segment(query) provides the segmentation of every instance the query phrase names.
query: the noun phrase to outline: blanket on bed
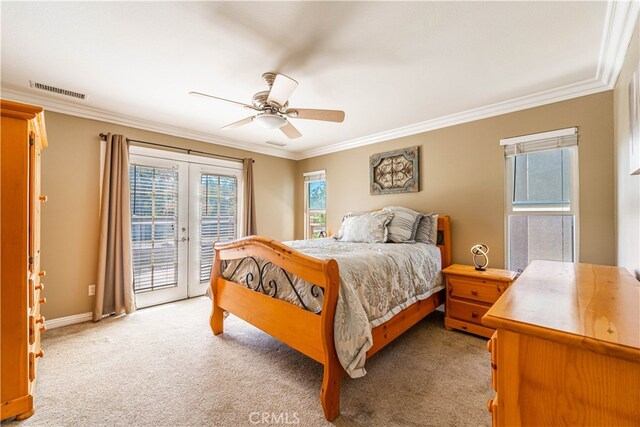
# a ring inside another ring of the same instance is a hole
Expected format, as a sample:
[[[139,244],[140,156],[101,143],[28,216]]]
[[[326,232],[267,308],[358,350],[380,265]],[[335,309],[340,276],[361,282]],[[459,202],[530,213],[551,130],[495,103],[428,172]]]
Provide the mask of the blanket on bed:
[[[373,346],[372,329],[388,320],[405,308],[416,302],[427,298],[443,288],[441,270],[441,257],[439,249],[435,246],[422,243],[409,244],[387,243],[361,243],[341,242],[331,238],[285,242],[289,246],[308,255],[322,259],[335,259],[339,265],[340,287],[335,316],[334,330],[336,351],[341,364],[349,376],[356,378],[366,374],[365,366],[366,352]],[[289,274],[272,265],[264,266],[265,262],[260,260],[244,262],[236,260],[227,264],[222,273],[225,277],[253,288],[256,283],[256,269],[264,268],[261,291],[315,312],[322,310],[323,295],[320,288]]]

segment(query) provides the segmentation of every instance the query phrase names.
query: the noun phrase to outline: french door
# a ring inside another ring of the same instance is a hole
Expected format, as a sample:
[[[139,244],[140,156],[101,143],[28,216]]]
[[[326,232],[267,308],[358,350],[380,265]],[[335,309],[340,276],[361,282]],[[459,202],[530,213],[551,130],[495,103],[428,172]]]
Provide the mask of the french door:
[[[131,210],[134,289],[137,307],[144,307],[202,295],[206,292],[209,283],[210,271],[213,260],[213,242],[237,239],[240,214],[239,191],[241,187],[241,165],[233,162],[227,162],[171,153],[171,158],[161,158],[168,153],[131,146],[130,168]],[[216,162],[223,165],[195,163],[196,161]]]

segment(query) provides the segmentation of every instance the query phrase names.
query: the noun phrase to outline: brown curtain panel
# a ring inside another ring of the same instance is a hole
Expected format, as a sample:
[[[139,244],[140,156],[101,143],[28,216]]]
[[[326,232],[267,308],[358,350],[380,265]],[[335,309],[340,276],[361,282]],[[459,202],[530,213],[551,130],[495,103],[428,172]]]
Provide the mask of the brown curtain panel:
[[[115,313],[116,315],[134,312],[135,306],[133,283],[131,229],[129,173],[129,148],[127,139],[122,135],[114,135],[108,133],[106,143],[106,151],[101,200],[99,246],[98,272],[93,320],[98,321],[105,315]]]
[[[256,224],[255,201],[254,190],[253,167],[253,159],[249,158],[245,158],[243,161],[243,179],[244,185],[243,204],[244,220],[241,228],[242,236],[256,235]]]

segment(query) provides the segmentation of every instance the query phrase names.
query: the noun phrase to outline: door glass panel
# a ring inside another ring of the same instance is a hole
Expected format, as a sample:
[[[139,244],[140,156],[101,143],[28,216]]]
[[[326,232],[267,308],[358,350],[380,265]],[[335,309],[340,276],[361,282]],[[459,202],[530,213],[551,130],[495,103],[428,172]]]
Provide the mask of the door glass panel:
[[[227,241],[235,239],[238,235],[237,206],[237,179],[234,177],[202,173],[200,179],[200,266],[199,270],[200,282],[209,282],[210,272],[213,260],[213,244],[218,241]]]
[[[154,167],[132,164],[130,170],[131,207],[134,286],[135,292],[151,291],[155,289],[178,286],[178,281],[178,171],[171,168]]]

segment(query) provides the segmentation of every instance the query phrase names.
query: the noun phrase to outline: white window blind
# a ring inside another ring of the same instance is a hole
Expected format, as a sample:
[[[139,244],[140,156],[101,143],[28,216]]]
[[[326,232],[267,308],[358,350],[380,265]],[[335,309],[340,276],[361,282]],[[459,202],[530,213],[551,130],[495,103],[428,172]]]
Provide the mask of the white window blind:
[[[321,171],[307,172],[303,174],[305,183],[307,182],[316,181],[320,181],[325,180],[326,174],[325,170],[319,170]]]
[[[505,153],[505,157],[511,157],[520,154],[552,150],[560,148],[574,146],[578,144],[577,132],[577,128],[573,127],[571,128],[563,129],[541,133],[510,138],[501,140],[500,145],[504,146]]]
[[[229,241],[237,238],[238,224],[238,183],[236,177],[203,173],[201,174],[200,193],[200,281],[205,282],[209,280],[213,257],[213,244],[218,241]]]
[[[174,169],[131,164],[130,173],[133,266],[134,278],[134,291],[141,292],[177,285],[178,277],[178,235],[177,231],[178,177],[178,172]]]

